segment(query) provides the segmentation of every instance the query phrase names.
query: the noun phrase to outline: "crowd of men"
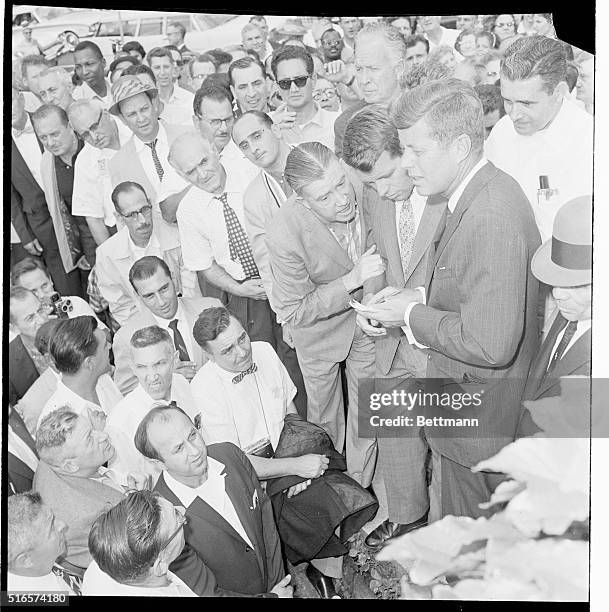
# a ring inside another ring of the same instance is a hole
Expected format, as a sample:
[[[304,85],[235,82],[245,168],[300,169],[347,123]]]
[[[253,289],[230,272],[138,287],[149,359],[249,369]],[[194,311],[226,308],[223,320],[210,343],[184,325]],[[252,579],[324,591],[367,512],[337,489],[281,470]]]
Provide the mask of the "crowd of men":
[[[145,50],[137,40],[125,44],[109,67],[95,43],[83,40],[74,50],[74,73],[50,65],[26,33],[29,52],[18,59],[12,86],[10,313],[8,439],[8,590],[61,591],[84,595],[293,597],[290,568],[307,561],[306,576],[322,598],[338,597],[347,538],[362,529],[373,552],[389,540],[449,515],[480,517],[493,512],[484,505],[504,475],[471,469],[515,439],[539,431],[522,402],[559,394],[561,376],[590,375],[593,91],[594,57],[557,39],[550,15],[457,15],[455,28],[445,28],[440,17],[288,19],[278,32],[269,32],[264,16],[254,15],[233,46],[198,54],[187,48],[182,24],[168,26],[168,46]],[[364,427],[365,381],[372,381],[374,393],[421,389],[421,381],[436,379],[450,389],[484,397],[474,426],[458,431],[429,421],[400,429]]]

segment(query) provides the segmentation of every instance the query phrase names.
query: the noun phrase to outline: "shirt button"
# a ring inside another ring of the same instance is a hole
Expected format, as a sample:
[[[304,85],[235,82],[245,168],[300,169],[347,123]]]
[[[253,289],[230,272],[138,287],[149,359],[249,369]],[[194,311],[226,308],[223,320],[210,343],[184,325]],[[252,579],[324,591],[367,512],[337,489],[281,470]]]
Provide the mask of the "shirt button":
[[[429,360],[431,360],[431,356],[429,353],[427,356],[428,361]]]
[[[247,546],[246,545],[245,550],[246,552],[250,552],[251,550],[251,548]]]

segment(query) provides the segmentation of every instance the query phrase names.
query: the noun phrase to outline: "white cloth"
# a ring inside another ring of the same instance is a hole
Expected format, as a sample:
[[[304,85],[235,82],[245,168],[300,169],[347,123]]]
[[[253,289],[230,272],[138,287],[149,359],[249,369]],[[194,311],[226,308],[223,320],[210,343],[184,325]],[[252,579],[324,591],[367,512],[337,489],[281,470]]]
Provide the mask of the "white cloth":
[[[176,575],[169,571],[167,573],[170,584],[163,586],[151,587],[135,586],[119,583],[110,576],[102,571],[94,560],[88,567],[84,574],[82,586],[82,595],[97,596],[169,597],[196,597],[196,594]]]
[[[32,92],[27,90],[21,92],[24,97],[25,107],[26,112],[31,113],[35,112],[42,104],[41,100]]]
[[[68,585],[59,577],[52,572],[43,576],[21,576],[7,571],[7,581],[8,591],[17,592],[64,592],[71,595],[73,594]]]
[[[10,240],[11,244],[19,244],[21,241],[12,222],[10,224]]]
[[[578,339],[591,329],[591,319],[584,320],[578,321],[577,328],[568,344],[563,352],[563,356],[570,350]],[[564,329],[557,337],[552,349],[550,353],[550,362],[548,363],[548,367],[556,350],[566,331],[566,325]]]
[[[88,100],[92,99],[96,99],[101,101],[106,109],[109,109],[113,102],[111,91],[111,84],[109,80],[105,78],[106,86],[106,95],[103,97],[95,93],[95,91],[84,81],[81,86],[75,87],[72,94],[73,100],[79,100],[84,99]]]
[[[315,101],[316,111],[312,118],[305,123],[281,130],[282,136],[286,143],[293,145],[297,145],[304,142],[320,142],[333,151],[335,143],[334,124],[340,113],[321,108]]]
[[[164,319],[152,313],[151,313],[156,321],[158,326],[168,331],[173,342],[173,331],[168,327],[172,320],[177,319],[178,322],[177,327],[183,338],[191,361],[193,361],[194,350],[192,330],[189,326],[188,321],[185,315],[183,307],[180,301],[178,299],[178,305],[175,316],[171,319]]]
[[[569,100],[564,99],[560,110],[549,126],[531,135],[525,136],[517,133],[508,115],[501,118],[494,127],[485,143],[486,157],[498,167],[514,177],[520,185],[531,204],[543,242],[551,237],[554,218],[558,210],[563,204],[576,197],[592,194],[593,134],[593,117]],[[538,201],[539,178],[542,174],[548,177],[549,187],[558,191],[550,199]]]
[[[42,190],[43,187],[41,167],[42,157],[42,152],[40,148],[32,125],[28,115],[24,130],[18,132],[11,128],[12,137],[28,168]]]
[[[101,405],[97,405],[88,401],[78,395],[64,384],[62,378],[58,378],[57,388],[43,408],[38,421],[37,430],[43,418],[51,412],[62,406],[69,406],[70,410],[79,414],[85,412],[88,407],[95,411],[102,410],[106,415],[110,415],[116,406],[123,398],[121,393],[108,373],[101,375],[96,385],[96,392]]]
[[[154,400],[139,383],[136,388],[120,401],[107,419],[105,429],[109,434],[116,452],[109,467],[118,473],[125,475],[131,472],[137,472],[153,476],[155,483],[162,470],[155,463],[144,456],[135,448],[134,437],[138,427],[142,420],[155,405],[163,400]],[[188,381],[181,374],[173,374],[169,401],[174,400],[179,407],[186,412],[193,421],[200,412],[193,399]],[[206,435],[202,435],[206,441]]]
[[[206,481],[198,487],[190,487],[177,481],[165,469],[163,473],[166,484],[187,509],[197,497],[204,501],[229,523],[250,547],[254,548],[239,518],[232,502],[225,489],[225,481],[226,473],[221,473],[226,469],[224,464],[208,456],[207,460],[208,466],[208,473]]]
[[[171,124],[185,124],[192,125],[193,108],[194,94],[178,86],[176,82],[173,85],[173,93],[168,101],[163,101],[163,109],[161,116],[164,120]]]
[[[454,44],[456,40],[460,33],[460,31],[455,29],[444,28],[443,26],[440,26],[441,34],[440,40],[437,44],[430,40],[426,34],[425,37],[429,43],[430,51],[440,46],[451,46],[454,50]]]
[[[221,442],[231,442],[247,453],[250,448],[265,437],[269,439],[273,448],[277,447],[287,409],[296,394],[296,389],[285,368],[270,344],[263,342],[252,342],[253,361],[257,366],[257,371],[247,375],[237,385],[231,381],[237,373],[224,370],[213,361],[209,361],[200,369],[191,382],[191,390],[196,403],[201,409],[203,426],[212,443]]]
[[[233,261],[230,257],[229,239],[224,216],[222,203],[211,194],[193,186],[186,194],[181,202],[177,212],[177,219],[183,258],[185,267],[193,272],[209,269],[214,261],[236,280],[245,280],[245,274],[239,261]],[[228,201],[245,231],[245,221],[243,201],[243,195],[251,179],[239,173],[227,171],[226,167],[226,182],[224,191],[227,193]]]

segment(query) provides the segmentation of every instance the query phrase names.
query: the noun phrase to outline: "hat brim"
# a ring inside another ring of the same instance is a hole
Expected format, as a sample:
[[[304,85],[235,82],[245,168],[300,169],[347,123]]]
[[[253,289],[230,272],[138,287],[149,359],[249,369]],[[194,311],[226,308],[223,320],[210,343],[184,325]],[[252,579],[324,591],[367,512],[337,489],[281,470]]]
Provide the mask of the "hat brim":
[[[549,240],[540,246],[532,258],[531,267],[532,272],[537,279],[546,284],[555,287],[570,287],[591,284],[592,280],[592,270],[575,270],[562,267],[553,262],[551,258],[552,240]]]
[[[158,94],[158,88],[151,88],[144,91],[138,92],[128,96],[114,103],[109,107],[108,112],[113,115],[118,116],[120,115],[119,104],[123,101],[135,96],[135,95],[139,95],[143,93],[146,94],[151,93],[155,98]]]

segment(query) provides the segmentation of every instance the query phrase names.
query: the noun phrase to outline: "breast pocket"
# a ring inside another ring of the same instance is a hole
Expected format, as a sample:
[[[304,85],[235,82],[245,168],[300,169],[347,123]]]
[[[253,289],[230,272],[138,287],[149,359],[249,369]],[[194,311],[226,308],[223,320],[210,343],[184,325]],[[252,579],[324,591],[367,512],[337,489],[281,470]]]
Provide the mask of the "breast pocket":
[[[448,266],[437,266],[434,271],[434,280],[438,281],[446,279],[455,278],[455,271],[452,267]]]

